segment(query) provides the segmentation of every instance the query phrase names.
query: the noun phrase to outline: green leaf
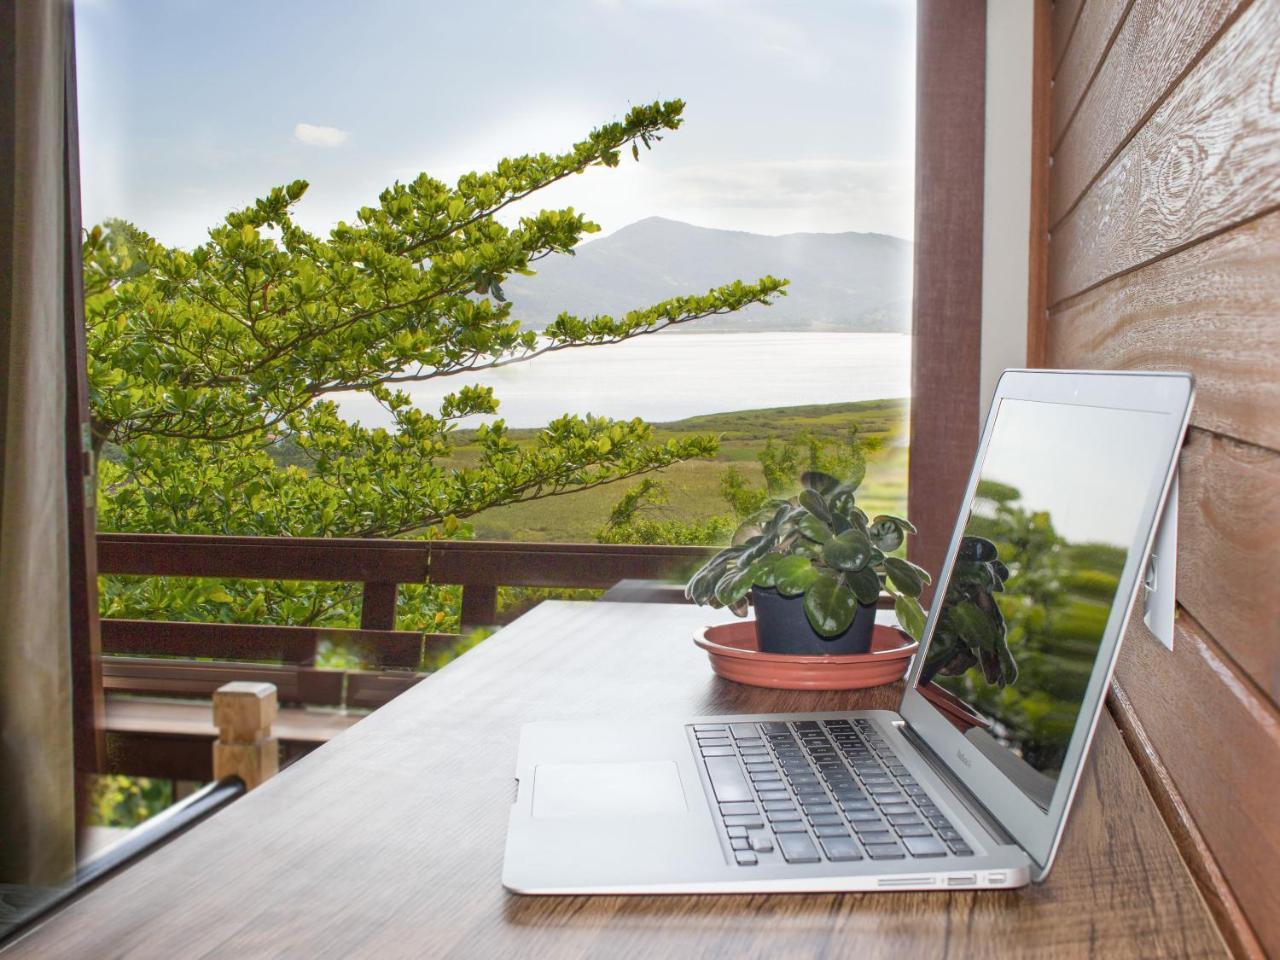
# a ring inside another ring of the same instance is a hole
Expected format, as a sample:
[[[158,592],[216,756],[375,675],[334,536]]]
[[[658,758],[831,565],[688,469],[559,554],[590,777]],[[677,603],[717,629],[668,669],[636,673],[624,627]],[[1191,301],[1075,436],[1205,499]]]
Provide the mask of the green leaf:
[[[816,561],[821,560],[822,554],[822,549],[821,545],[810,540],[802,538],[792,543],[789,549],[789,553],[808,558]]]
[[[805,489],[812,490],[824,497],[830,495],[839,485],[839,481],[829,474],[821,471],[813,470],[801,473],[800,482]]]
[[[784,596],[796,596],[802,594],[820,576],[808,557],[791,555],[783,558],[776,563],[773,569],[774,585],[777,591]]]
[[[898,593],[895,597],[895,612],[900,626],[914,638],[918,641],[922,638],[926,620],[924,612],[918,600]]]
[[[739,564],[744,566],[753,563],[767,554],[777,545],[777,535],[761,535],[752,538],[745,543],[739,558]]]
[[[825,523],[829,523],[831,519],[831,514],[826,502],[819,493],[811,489],[803,489],[798,496],[798,503]]]
[[[844,571],[855,572],[864,568],[870,562],[873,548],[871,543],[860,530],[850,529],[829,540],[823,545],[822,552],[823,560],[828,566]]]
[[[880,550],[889,553],[899,548],[905,540],[902,528],[889,517],[877,517],[868,530],[871,539]]]
[[[715,599],[725,606],[732,606],[745,597],[752,585],[752,570],[749,566],[744,569],[736,569],[728,573],[720,580],[715,589]]]
[[[888,577],[899,591],[911,597],[918,597],[922,590],[924,585],[931,582],[931,577],[924,569],[908,561],[895,557],[886,557],[884,561],[885,570]]]
[[[917,533],[916,527],[904,518],[892,515],[877,515],[874,519],[874,524],[890,524],[895,526],[905,534],[913,534]]]
[[[858,607],[858,600],[853,590],[845,585],[842,578],[821,574],[804,594],[804,610],[811,626],[820,634],[826,637],[834,637],[845,631],[853,621]]]
[[[880,579],[873,567],[865,566],[861,570],[844,574],[846,580],[857,596],[860,603],[867,605],[871,605],[877,602],[881,589]]]
[[[711,559],[691,577],[686,587],[686,596],[696,604],[703,605],[709,602],[714,595],[715,586],[726,570],[731,555],[728,551],[724,551]]]
[[[779,554],[773,553],[768,553],[754,562],[751,566],[751,575],[753,586],[766,587],[775,587],[775,580],[777,564],[784,558]]]
[[[820,519],[808,511],[799,516],[796,522],[796,527],[804,536],[813,541],[820,544],[824,543],[833,536],[830,527]]]

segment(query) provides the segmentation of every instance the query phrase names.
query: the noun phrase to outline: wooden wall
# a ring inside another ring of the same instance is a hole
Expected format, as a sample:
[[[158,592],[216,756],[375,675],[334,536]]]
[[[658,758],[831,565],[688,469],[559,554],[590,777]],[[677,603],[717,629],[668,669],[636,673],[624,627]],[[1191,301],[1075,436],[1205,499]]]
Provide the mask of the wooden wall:
[[[1182,463],[1177,636],[1172,654],[1158,645],[1136,617],[1126,639],[1111,705],[1209,901],[1238,954],[1280,956],[1280,0],[1056,0],[1047,41],[1037,44],[1052,82],[1041,132],[1052,160],[1038,203],[1049,232],[1043,302],[1032,308],[1033,337],[1050,367],[1192,370],[1199,394]]]

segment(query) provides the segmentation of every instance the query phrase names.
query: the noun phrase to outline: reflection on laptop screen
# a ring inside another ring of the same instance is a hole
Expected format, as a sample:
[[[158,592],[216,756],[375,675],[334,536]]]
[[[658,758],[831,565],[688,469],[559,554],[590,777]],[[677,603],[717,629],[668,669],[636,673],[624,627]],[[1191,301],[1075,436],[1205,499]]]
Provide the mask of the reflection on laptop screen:
[[[947,583],[936,595],[944,598],[916,688],[1039,807],[1048,809],[1073,733],[1152,476],[1166,445],[1163,413],[1006,399],[1001,402],[965,524],[965,538]]]

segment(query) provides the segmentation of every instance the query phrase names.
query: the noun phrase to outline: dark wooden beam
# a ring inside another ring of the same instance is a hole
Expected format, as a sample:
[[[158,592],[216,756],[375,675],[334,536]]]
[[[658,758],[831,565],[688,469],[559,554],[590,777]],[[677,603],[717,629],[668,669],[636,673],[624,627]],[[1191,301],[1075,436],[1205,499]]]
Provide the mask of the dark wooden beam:
[[[1031,194],[1030,203],[1028,308],[1026,366],[1037,368],[1046,366],[1047,342],[1050,194],[1052,78],[1053,45],[1052,26],[1053,0],[1035,0],[1033,31]]]
[[[939,570],[956,517],[979,436],[985,88],[986,0],[920,0],[918,7],[915,248],[911,431],[908,498],[908,514],[920,531],[910,545],[911,558],[934,574]]]
[[[445,634],[425,634],[409,631],[375,630],[270,625],[110,619],[102,620],[103,652],[111,654],[221,658],[247,660],[278,661],[291,664],[313,663],[317,643],[323,640],[353,646],[371,663],[383,667],[416,668],[420,662],[423,643],[454,641],[456,636]]]
[[[624,579],[678,579],[690,573],[713,552],[707,548],[675,546],[490,542],[482,541],[436,541],[431,544],[430,582],[468,585],[607,588]]]
[[[321,538],[193,536],[157,534],[100,534],[98,538],[100,571],[105,574],[129,574],[159,576],[227,577],[251,579],[282,579],[341,582],[374,582],[421,583],[427,579],[430,545],[427,541]]]
[[[484,541],[423,541],[327,538],[193,536],[163,534],[99,534],[99,567],[103,574],[281,579],[388,584],[432,582],[454,584],[606,588],[621,579],[683,576],[712,553],[708,548],[683,546],[488,542]]]

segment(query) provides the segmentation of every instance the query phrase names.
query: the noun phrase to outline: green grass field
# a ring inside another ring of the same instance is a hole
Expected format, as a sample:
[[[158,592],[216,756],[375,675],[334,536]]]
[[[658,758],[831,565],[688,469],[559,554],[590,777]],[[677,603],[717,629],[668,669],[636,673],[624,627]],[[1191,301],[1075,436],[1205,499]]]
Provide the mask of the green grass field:
[[[881,448],[868,458],[868,471],[858,501],[869,514],[889,512],[905,516],[907,471],[907,400],[886,400],[741,411],[706,415],[655,425],[657,440],[700,434],[716,434],[722,439],[716,459],[691,461],[676,465],[659,474],[669,499],[664,515],[669,519],[696,520],[729,512],[719,494],[721,474],[732,464],[754,485],[762,483],[762,473],[756,456],[768,440],[782,441],[807,433],[834,440],[846,436],[850,426],[856,424],[863,438],[880,438]],[[472,519],[478,538],[526,541],[576,542],[593,541],[620,496],[638,480],[629,480],[562,497],[491,509]],[[462,433],[456,455],[458,462],[470,460],[476,454]],[[512,430],[513,439],[531,438],[536,430]]]

